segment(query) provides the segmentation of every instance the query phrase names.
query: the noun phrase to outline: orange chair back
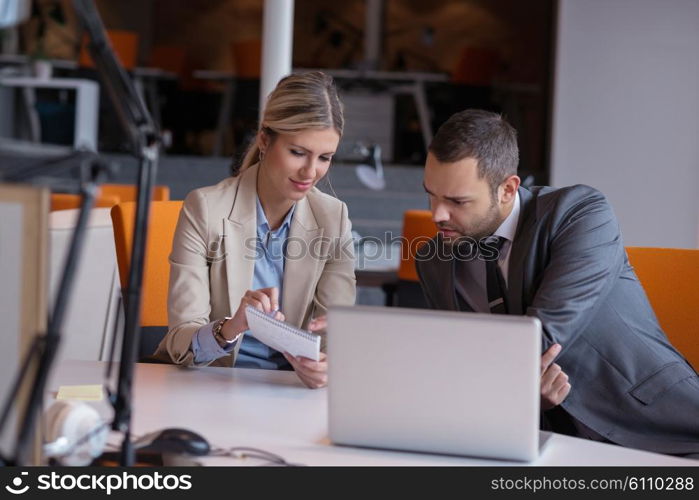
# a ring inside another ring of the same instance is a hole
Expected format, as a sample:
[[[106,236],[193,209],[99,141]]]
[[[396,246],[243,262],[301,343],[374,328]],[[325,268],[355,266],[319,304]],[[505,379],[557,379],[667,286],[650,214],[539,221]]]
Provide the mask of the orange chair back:
[[[428,210],[409,210],[404,213],[401,254],[401,259],[397,277],[401,280],[419,282],[415,265],[415,258],[417,250],[420,246],[436,235],[438,230],[432,219],[432,213]]]
[[[79,209],[82,203],[82,196],[77,194],[53,193],[51,196],[51,205],[50,210],[53,211],[73,209]],[[116,196],[100,194],[96,197],[95,204],[95,208],[109,208],[119,203],[120,199]]]
[[[451,78],[452,82],[456,83],[481,86],[487,86],[492,84],[493,78],[497,72],[499,61],[499,54],[495,50],[484,47],[477,47],[470,46],[462,48],[458,62]]]
[[[151,49],[150,66],[174,73],[181,77],[185,76],[187,69],[187,53],[184,45],[156,45]]]
[[[124,184],[104,184],[99,189],[95,203],[95,207],[100,208],[105,207],[109,208],[123,201],[136,201],[136,186]],[[82,197],[76,194],[55,193],[51,195],[51,211],[74,209],[81,207]],[[153,201],[168,201],[170,198],[169,186],[159,185],[153,187]]]
[[[103,184],[100,189],[100,194],[118,197],[120,202],[136,201],[137,191],[137,186],[128,184]],[[170,201],[170,194],[169,187],[164,185],[156,185],[153,189],[152,201]]]
[[[247,40],[241,40],[231,43],[231,51],[235,73],[238,77],[254,79],[260,78],[261,68],[262,44],[260,39],[249,39]]]
[[[699,296],[699,250],[659,248],[628,247],[626,250],[631,264],[644,288],[661,326],[671,342],[695,368],[699,370]]]
[[[142,293],[141,326],[167,326],[167,298],[169,275],[169,256],[182,201],[154,201],[151,205],[144,268]],[[128,282],[136,208],[136,202],[122,202],[112,208],[111,213],[114,231],[117,258],[122,288],[126,289]]]
[[[130,31],[114,30],[107,30],[107,36],[116,55],[125,69],[130,70],[137,66],[139,39],[138,34]],[[78,62],[81,67],[93,67],[95,66],[91,56],[87,48],[87,37],[85,36],[82,43]]]

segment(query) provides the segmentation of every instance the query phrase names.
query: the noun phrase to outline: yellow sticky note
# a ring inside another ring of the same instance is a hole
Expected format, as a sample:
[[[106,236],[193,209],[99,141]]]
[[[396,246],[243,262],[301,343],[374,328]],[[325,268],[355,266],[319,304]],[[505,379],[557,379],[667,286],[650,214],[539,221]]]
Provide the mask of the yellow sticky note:
[[[70,400],[97,401],[103,400],[103,386],[101,385],[83,385],[61,386],[60,385],[56,399],[61,400]]]

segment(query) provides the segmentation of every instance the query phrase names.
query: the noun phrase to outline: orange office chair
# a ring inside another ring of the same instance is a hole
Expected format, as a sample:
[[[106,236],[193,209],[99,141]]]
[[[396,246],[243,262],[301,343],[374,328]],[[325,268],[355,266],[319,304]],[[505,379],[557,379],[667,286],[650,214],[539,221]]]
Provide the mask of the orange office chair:
[[[401,249],[401,259],[398,272],[397,297],[398,307],[427,308],[420,284],[415,266],[415,258],[418,248],[435,236],[437,232],[437,228],[432,219],[432,213],[428,210],[409,210],[404,213]]]
[[[464,46],[460,52],[458,62],[452,74],[451,80],[453,83],[480,86],[487,86],[492,85],[494,77],[497,73],[500,62],[500,54],[495,50],[487,47],[469,46]]]
[[[177,75],[181,78],[185,76],[188,72],[187,65],[187,51],[185,45],[181,44],[160,44],[152,47],[149,63],[151,67],[159,68]]]
[[[103,195],[114,196],[118,197],[120,202],[136,201],[137,191],[137,186],[130,184],[103,184],[100,188],[100,194]],[[153,201],[170,201],[170,191],[168,186],[162,185],[157,185],[153,187]]]
[[[644,288],[661,326],[672,344],[679,350],[695,369],[699,369],[699,297],[699,250],[681,249],[628,247],[626,249],[629,260]]]
[[[233,42],[230,45],[233,66],[235,69],[235,73],[239,78],[256,79],[260,79],[261,69],[262,43],[261,39],[247,39]]]
[[[77,194],[57,193],[51,193],[51,200],[50,211],[54,211],[74,209],[80,208],[82,201],[82,196]],[[108,208],[117,204],[120,200],[118,197],[110,195],[99,194],[96,198],[94,208]]]
[[[139,359],[142,360],[153,354],[158,344],[167,332],[167,300],[169,273],[169,264],[168,259],[180,210],[182,206],[183,201],[154,201],[151,205],[150,218],[147,237],[143,279],[141,313],[141,336],[139,348]],[[111,214],[113,224],[116,250],[121,286],[125,290],[127,286],[131,257],[136,208],[136,202],[122,202],[112,208]]]
[[[123,201],[136,201],[136,186],[127,184],[104,184],[99,189],[95,203],[96,208],[112,207]],[[55,193],[51,195],[51,211],[71,209],[79,208],[82,202],[81,195],[72,194]],[[153,187],[153,201],[168,201],[170,198],[169,186],[159,185]]]
[[[138,33],[129,31],[108,29],[107,36],[115,54],[125,69],[130,70],[134,68],[137,64],[139,41]],[[87,48],[87,36],[85,36],[82,41],[78,62],[81,67],[94,67],[94,63],[90,54]]]

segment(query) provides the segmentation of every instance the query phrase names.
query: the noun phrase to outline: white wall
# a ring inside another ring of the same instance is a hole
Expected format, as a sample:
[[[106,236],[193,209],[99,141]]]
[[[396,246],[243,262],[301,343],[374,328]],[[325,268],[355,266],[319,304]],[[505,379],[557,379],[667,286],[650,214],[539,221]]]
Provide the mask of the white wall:
[[[552,139],[551,183],[556,186],[584,183],[598,188],[608,196],[618,216],[626,245],[699,248],[699,0],[560,0]]]

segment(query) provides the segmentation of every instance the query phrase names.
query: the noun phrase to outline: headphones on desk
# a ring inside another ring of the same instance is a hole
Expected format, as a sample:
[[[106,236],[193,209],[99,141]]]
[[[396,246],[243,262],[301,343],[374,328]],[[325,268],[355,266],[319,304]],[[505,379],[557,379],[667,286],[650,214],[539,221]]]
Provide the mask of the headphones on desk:
[[[45,442],[43,446],[43,453],[45,458],[55,460],[58,464],[66,466],[86,466],[91,464],[93,460],[102,454],[106,445],[109,429],[109,423],[104,421],[94,407],[82,401],[70,400],[56,400],[44,414],[43,423]],[[263,450],[247,447],[220,448],[215,447],[203,453],[210,456],[227,457],[238,459],[259,459],[270,465],[292,466],[301,464],[289,463],[282,457]],[[158,431],[150,434],[159,436],[163,431]],[[148,442],[149,434],[140,439]],[[190,463],[179,463],[179,465],[193,465]],[[137,440],[134,444],[139,448]],[[176,431],[180,429],[169,429]]]
[[[59,464],[67,466],[82,466],[89,465],[94,459],[102,454],[107,441],[108,426],[99,415],[96,409],[84,402],[71,400],[59,400],[54,402],[44,415],[43,427],[45,431],[45,438],[46,442],[43,446],[44,458],[54,458]]]

